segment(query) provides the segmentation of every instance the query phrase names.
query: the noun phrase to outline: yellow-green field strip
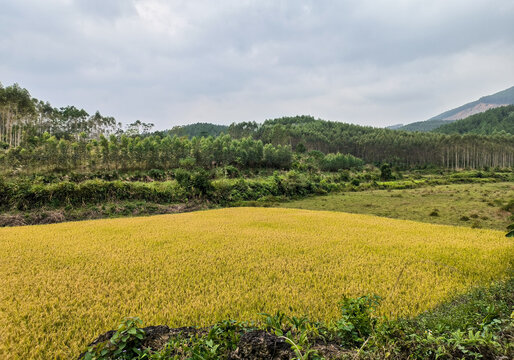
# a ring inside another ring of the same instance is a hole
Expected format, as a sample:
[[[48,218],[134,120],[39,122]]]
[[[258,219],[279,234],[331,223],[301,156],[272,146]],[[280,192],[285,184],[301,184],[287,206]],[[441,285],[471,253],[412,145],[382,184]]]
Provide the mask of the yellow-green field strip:
[[[272,312],[279,309],[326,320],[338,316],[337,303],[343,295],[354,296],[375,293],[383,297],[382,314],[409,316],[417,314],[475,285],[483,285],[506,277],[514,252],[514,242],[500,231],[473,229],[335,212],[262,208],[231,208],[227,209],[161,216],[90,221],[0,229],[0,359],[68,359],[74,357],[97,335],[115,327],[125,316],[140,316],[146,325],[165,324],[170,326],[209,325],[220,319],[258,319],[258,312]]]

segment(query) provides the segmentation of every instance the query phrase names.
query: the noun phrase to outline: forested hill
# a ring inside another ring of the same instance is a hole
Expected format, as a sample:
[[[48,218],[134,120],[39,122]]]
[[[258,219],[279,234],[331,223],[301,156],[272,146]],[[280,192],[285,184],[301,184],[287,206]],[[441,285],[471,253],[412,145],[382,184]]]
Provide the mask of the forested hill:
[[[111,117],[104,117],[98,112],[91,116],[86,111],[70,106],[58,109],[31,97],[27,90],[15,84],[4,88],[0,85],[0,171],[17,171],[21,169],[45,169],[60,168],[66,170],[79,169],[92,171],[98,169],[166,169],[182,164],[203,164],[207,167],[232,165],[241,167],[248,166],[258,167],[263,165],[281,168],[290,168],[293,151],[299,155],[313,151],[321,158],[330,153],[350,154],[369,163],[387,162],[410,167],[439,166],[457,168],[514,167],[514,136],[510,130],[492,135],[463,136],[458,134],[426,133],[400,131],[321,120],[308,116],[285,117],[266,121],[261,124],[250,122],[233,124],[228,127],[210,124],[195,124],[155,133],[150,132],[153,125],[139,121],[129,124],[125,130]],[[223,131],[226,135],[215,137]]]
[[[491,135],[504,132],[503,133],[514,135],[514,105],[513,105],[491,109],[481,113],[473,115],[465,119],[459,120],[439,127],[434,130],[434,132],[447,134],[468,134]]]
[[[431,132],[419,133],[368,127],[316,119],[310,116],[298,116],[267,120],[261,125],[253,122],[233,124],[228,129],[230,135],[234,138],[252,137],[265,143],[270,143],[274,145],[288,145],[297,152],[316,150],[326,153],[349,153],[368,162],[388,162],[410,166],[423,166],[429,164],[448,167],[468,167],[477,168],[488,166],[510,167],[514,165],[514,136],[509,134],[500,134],[493,136],[473,136],[449,135]]]
[[[186,136],[190,138],[197,137],[204,137],[211,136],[216,137],[228,131],[228,126],[224,125],[220,125],[208,123],[197,123],[181,126],[176,126],[169,130],[161,132],[160,131],[161,135],[168,135],[173,136],[175,135],[179,137]]]
[[[402,125],[404,126],[394,128],[394,130],[410,131],[427,132],[432,131],[437,128],[439,127],[447,124],[452,122],[454,121],[436,119],[432,119],[432,120],[421,121],[412,123],[407,125]]]
[[[448,124],[457,120],[463,119],[475,114],[481,113],[490,109],[507,105],[514,105],[514,86],[507,89],[491,95],[485,96],[477,100],[448,111],[444,112],[425,121],[421,121],[413,123],[397,128],[398,130],[415,131],[431,131],[443,125]]]

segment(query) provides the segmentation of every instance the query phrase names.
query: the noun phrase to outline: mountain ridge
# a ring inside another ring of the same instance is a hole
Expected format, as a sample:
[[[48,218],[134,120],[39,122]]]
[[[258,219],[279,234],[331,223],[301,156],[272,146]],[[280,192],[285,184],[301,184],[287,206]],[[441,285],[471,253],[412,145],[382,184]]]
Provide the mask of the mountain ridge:
[[[433,131],[439,127],[470,116],[495,108],[514,104],[514,86],[491,95],[484,96],[478,99],[442,113],[424,121],[420,121],[405,125],[401,127],[391,128],[395,130],[416,131]]]

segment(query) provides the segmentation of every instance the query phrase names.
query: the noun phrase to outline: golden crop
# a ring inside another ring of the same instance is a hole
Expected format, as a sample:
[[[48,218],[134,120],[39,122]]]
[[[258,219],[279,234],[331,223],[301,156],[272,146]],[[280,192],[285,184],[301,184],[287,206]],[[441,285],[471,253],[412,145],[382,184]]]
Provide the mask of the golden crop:
[[[364,215],[287,209],[233,208],[174,215],[91,221],[0,229],[0,359],[67,359],[75,357],[97,335],[115,327],[125,316],[139,316],[147,324],[167,324],[171,326],[207,325],[221,319],[258,319],[258,312],[272,312],[279,309],[326,320],[338,316],[337,304],[343,294],[353,296],[375,293],[385,298],[380,310],[389,315],[415,315],[473,286],[505,277],[514,251],[513,242],[498,231],[436,225]]]

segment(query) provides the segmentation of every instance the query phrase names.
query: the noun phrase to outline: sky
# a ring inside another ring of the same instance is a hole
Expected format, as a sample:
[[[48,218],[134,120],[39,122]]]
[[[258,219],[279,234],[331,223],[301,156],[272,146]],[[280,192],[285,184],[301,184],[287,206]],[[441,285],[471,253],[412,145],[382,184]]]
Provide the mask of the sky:
[[[92,113],[97,110],[126,124],[138,120],[154,123],[158,129],[199,122],[223,124],[305,114],[324,119],[379,127],[425,120],[442,112],[514,85],[514,1],[510,0],[268,0],[0,0],[0,82],[5,86],[17,83],[29,90],[32,96],[49,102],[56,107],[75,105]]]

